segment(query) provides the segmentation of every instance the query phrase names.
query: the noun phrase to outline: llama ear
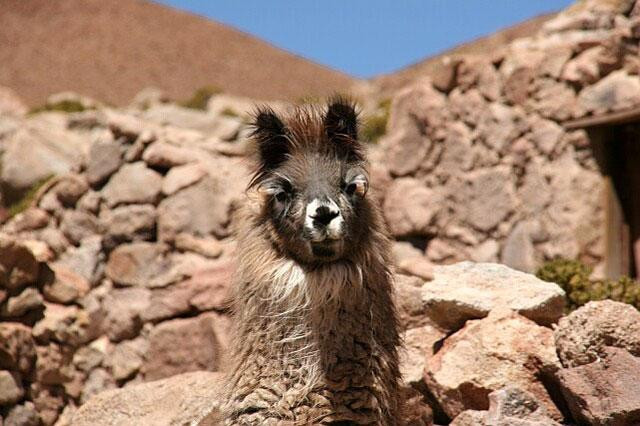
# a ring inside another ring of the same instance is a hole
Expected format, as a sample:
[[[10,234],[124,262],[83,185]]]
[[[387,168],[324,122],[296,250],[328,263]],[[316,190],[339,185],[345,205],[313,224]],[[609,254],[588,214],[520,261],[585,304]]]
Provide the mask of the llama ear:
[[[261,108],[255,113],[252,125],[254,129],[251,136],[257,141],[260,167],[259,173],[263,174],[278,167],[286,158],[290,150],[290,146],[285,125],[272,109],[268,108]]]
[[[329,140],[337,144],[339,152],[350,160],[362,160],[362,155],[360,145],[358,141],[358,114],[353,103],[347,99],[340,97],[335,97],[329,104],[324,119],[324,125]]]
[[[324,121],[325,128],[330,139],[341,138],[347,138],[355,141],[358,137],[357,132],[357,113],[354,104],[345,98],[338,97],[331,100],[328,106]]]

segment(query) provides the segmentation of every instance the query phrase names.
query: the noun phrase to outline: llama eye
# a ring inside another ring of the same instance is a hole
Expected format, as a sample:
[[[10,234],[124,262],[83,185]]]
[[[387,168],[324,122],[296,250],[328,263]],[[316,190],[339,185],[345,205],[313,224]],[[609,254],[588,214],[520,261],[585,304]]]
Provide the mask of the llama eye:
[[[287,193],[284,191],[280,191],[275,194],[275,198],[278,202],[282,202],[281,203],[286,201],[288,197]]]
[[[366,180],[361,178],[357,178],[348,184],[347,184],[344,190],[347,195],[351,196],[355,195],[360,197],[364,197],[366,193],[368,188],[368,184]]]

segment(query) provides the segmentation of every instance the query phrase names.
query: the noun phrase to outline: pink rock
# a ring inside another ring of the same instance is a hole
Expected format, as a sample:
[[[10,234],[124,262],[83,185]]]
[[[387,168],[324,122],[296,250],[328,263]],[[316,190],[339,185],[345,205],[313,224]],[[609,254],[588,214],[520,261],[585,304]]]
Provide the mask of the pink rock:
[[[210,371],[219,371],[224,362],[224,352],[226,348],[227,337],[222,335],[227,331],[220,332],[226,328],[223,324],[226,320],[223,316],[212,313],[207,313],[195,318],[181,319],[166,321],[156,326],[149,335],[149,348],[141,372],[146,380],[155,380],[186,372],[203,370]]]
[[[604,357],[596,362],[577,367],[562,370],[557,373],[562,392],[574,418],[583,424],[600,425],[633,425],[640,424],[640,392],[638,392],[638,381],[640,377],[640,358],[631,355],[623,349],[609,347],[604,349]]]
[[[51,265],[55,276],[53,282],[44,285],[43,291],[45,298],[50,301],[58,303],[67,304],[75,301],[87,294],[90,289],[90,284],[85,278],[77,274],[71,270],[61,265]]]
[[[552,331],[508,310],[498,310],[481,320],[468,321],[463,329],[446,339],[443,347],[427,361],[425,381],[448,416],[454,418],[465,410],[487,410],[489,406],[488,394],[507,385],[513,385],[531,393],[548,411],[552,418],[560,420],[562,416],[556,407],[539,378],[540,372],[559,368],[559,362],[555,353]]]

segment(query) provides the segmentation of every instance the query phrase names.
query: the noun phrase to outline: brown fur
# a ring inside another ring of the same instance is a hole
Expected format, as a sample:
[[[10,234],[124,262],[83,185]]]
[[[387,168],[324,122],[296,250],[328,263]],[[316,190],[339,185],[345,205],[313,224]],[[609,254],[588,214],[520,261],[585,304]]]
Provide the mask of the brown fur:
[[[298,237],[296,219],[300,214],[292,203],[291,221],[285,223],[276,221],[271,206],[273,194],[263,189],[271,177],[282,174],[297,185],[304,186],[315,172],[323,185],[341,186],[334,176],[344,176],[346,169],[367,169],[362,150],[354,136],[355,132],[338,119],[335,129],[327,112],[311,108],[297,109],[284,123],[284,130],[278,127],[278,120],[262,122],[277,132],[286,131],[287,156],[280,158],[270,132],[255,135],[259,147],[273,149],[259,154],[258,169],[239,213],[237,236],[239,260],[233,295],[233,308],[237,332],[232,360],[234,364],[228,383],[228,401],[225,411],[226,425],[309,424],[397,425],[399,413],[398,325],[392,295],[392,275],[390,271],[390,244],[376,203],[368,195],[349,204],[338,188],[335,192],[345,213],[346,233],[335,253],[324,259],[317,259]],[[332,103],[340,118],[351,124],[350,106],[340,99]]]

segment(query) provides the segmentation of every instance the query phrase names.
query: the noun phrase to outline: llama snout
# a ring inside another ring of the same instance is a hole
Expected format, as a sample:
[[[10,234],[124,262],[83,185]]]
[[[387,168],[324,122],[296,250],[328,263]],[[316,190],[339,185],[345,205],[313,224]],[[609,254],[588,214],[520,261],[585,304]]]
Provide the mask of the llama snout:
[[[344,220],[338,206],[333,200],[329,199],[324,200],[316,198],[306,205],[305,228],[305,233],[312,242],[319,242],[327,240],[337,240],[342,238],[343,234],[343,228]]]

